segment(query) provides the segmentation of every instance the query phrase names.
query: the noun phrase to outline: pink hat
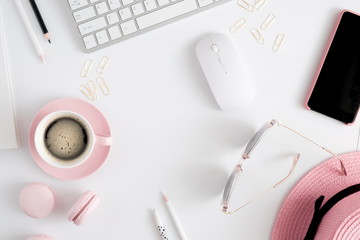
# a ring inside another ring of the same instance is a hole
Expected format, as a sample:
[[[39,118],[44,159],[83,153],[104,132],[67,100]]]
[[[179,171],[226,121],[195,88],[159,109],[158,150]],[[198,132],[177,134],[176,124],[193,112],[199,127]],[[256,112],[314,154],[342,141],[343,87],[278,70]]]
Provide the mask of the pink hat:
[[[303,177],[286,198],[278,214],[272,233],[272,240],[297,240],[304,239],[307,233],[314,216],[315,202],[319,203],[317,208],[323,208],[328,203],[335,199],[336,204],[331,207],[323,216],[317,229],[314,239],[322,240],[327,239],[341,240],[360,239],[360,187],[359,189],[344,196],[343,189],[354,189],[354,185],[360,184],[360,152],[352,152],[340,156],[344,162],[347,173],[347,177],[340,172],[338,158],[332,158],[314,168]],[[341,199],[336,197],[341,193],[343,195]],[[318,199],[322,195],[324,196],[324,200]]]

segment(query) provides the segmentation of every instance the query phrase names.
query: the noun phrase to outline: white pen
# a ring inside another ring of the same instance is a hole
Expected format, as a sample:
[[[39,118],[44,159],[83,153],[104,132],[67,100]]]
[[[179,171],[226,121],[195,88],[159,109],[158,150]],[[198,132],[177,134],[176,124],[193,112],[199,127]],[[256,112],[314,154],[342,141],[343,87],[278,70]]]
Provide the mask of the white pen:
[[[156,224],[159,232],[162,239],[167,240],[168,240],[167,234],[165,228],[165,227],[161,219],[155,210],[156,209],[153,209],[153,213],[155,221]]]
[[[40,44],[31,25],[29,20],[24,9],[22,4],[21,4],[20,0],[15,0],[15,3],[22,19],[25,26],[33,44],[37,53],[42,61],[45,63],[45,56]]]
[[[181,239],[182,240],[186,240],[188,239],[184,231],[179,219],[171,202],[167,196],[164,192],[162,192],[164,199],[165,202],[168,210],[176,227]]]

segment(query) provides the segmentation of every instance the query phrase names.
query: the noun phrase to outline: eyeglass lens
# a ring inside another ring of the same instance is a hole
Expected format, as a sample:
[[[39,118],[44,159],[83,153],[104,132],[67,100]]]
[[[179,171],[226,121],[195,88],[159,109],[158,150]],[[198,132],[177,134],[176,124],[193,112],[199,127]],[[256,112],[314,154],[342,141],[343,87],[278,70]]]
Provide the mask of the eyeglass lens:
[[[222,204],[223,208],[223,212],[225,212],[226,214],[231,194],[232,192],[239,174],[242,170],[241,165],[239,164],[235,166],[235,168],[232,173],[228,179],[224,189],[223,196]]]
[[[246,146],[245,150],[242,156],[243,159],[245,159],[249,158],[251,153],[255,148],[260,141],[266,133],[276,122],[277,121],[273,120],[272,121],[268,123],[256,132],[250,140]]]

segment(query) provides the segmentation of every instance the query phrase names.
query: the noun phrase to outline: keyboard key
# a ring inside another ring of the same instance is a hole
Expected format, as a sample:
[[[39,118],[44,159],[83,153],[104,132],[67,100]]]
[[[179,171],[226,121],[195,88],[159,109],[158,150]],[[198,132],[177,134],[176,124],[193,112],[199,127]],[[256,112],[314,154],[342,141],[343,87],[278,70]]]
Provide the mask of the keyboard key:
[[[77,9],[85,6],[88,5],[88,1],[86,0],[68,0],[70,7],[72,10],[76,10]]]
[[[140,29],[144,29],[162,22],[184,14],[191,11],[195,10],[197,7],[195,0],[186,0],[179,2],[164,8],[157,10],[159,11],[152,12],[146,15],[141,16],[136,19],[139,27]]]
[[[97,46],[96,40],[95,39],[93,35],[90,35],[83,38],[83,39],[86,49],[89,49],[94,47]]]
[[[201,7],[203,7],[211,4],[215,1],[212,0],[198,0],[200,8]]]
[[[124,20],[128,19],[132,17],[132,15],[129,8],[125,8],[120,10],[119,9],[119,13],[122,20]]]
[[[101,0],[90,0],[90,3],[94,3],[99,1]]]
[[[142,5],[142,3],[138,3],[136,4],[131,6],[133,12],[135,16],[139,15],[143,13],[144,13],[144,9]]]
[[[85,35],[92,32],[96,31],[107,26],[106,22],[104,17],[100,17],[100,18],[95,19],[85,23],[79,25],[78,27],[80,31],[81,35]]]
[[[126,22],[125,22],[121,24],[122,32],[123,30],[124,35],[126,35],[136,32],[137,30],[135,23],[133,20],[131,20]]]
[[[114,10],[121,7],[120,0],[108,0],[108,4],[109,4],[111,10]]]
[[[110,41],[109,40],[109,39],[105,30],[101,30],[103,31],[98,32],[95,34],[97,39],[99,43],[99,44],[103,44]]]
[[[106,14],[107,21],[108,19],[108,24],[111,25],[116,23],[119,22],[119,18],[116,12],[113,12],[107,15]]]
[[[121,37],[121,33],[119,28],[116,24],[116,26],[110,27],[108,30],[109,34],[111,39],[114,40]]]
[[[105,2],[101,2],[101,3],[95,5],[95,7],[99,15],[100,15],[109,11],[109,10],[106,3]]]
[[[133,3],[134,0],[122,0],[123,5],[127,5]]]
[[[91,6],[86,8],[73,13],[76,23],[81,22],[96,16],[96,14],[93,7]]]
[[[157,6],[155,0],[145,0],[144,3],[145,7],[147,11],[150,11],[157,8]]]
[[[159,5],[159,6],[163,6],[168,4],[171,2],[168,0],[157,0]]]

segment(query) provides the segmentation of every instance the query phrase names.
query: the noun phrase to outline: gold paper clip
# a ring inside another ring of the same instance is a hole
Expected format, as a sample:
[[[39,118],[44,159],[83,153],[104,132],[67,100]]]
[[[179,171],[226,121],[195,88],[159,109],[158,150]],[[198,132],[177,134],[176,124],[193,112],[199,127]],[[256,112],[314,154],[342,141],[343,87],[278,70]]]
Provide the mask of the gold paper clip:
[[[237,2],[240,7],[250,12],[253,12],[254,10],[254,5],[250,4],[252,3],[247,2],[247,0],[238,0]]]
[[[263,45],[264,43],[264,39],[259,30],[255,28],[252,28],[250,31],[250,32],[257,41],[259,44]]]
[[[108,56],[103,56],[99,65],[97,69],[97,74],[101,74],[104,73],[104,72],[106,69],[109,63],[109,59],[110,60]]]
[[[284,37],[285,37],[284,34],[280,33],[279,33],[276,38],[272,49],[274,51],[272,52],[277,52],[283,43]]]
[[[87,59],[84,64],[83,69],[82,67],[81,77],[85,78],[86,77],[88,76],[91,69],[93,65],[93,60],[91,59]]]
[[[97,83],[100,89],[105,96],[109,95],[110,91],[110,90],[105,81],[102,77],[97,77]]]
[[[246,24],[246,19],[242,18],[240,19],[230,28],[230,32],[233,33],[237,32],[238,30]]]
[[[261,30],[265,30],[275,21],[276,17],[273,13],[270,13],[267,17],[262,24],[260,28]]]
[[[254,5],[255,10],[260,11],[263,7],[265,4],[266,2],[267,4],[267,0],[257,0],[255,4]]]
[[[97,94],[97,89],[94,81],[93,80],[89,80],[87,83],[87,86],[91,92],[92,91],[96,96]]]
[[[85,96],[90,100],[94,101],[98,99],[97,98],[96,92],[94,92],[86,85],[81,85],[79,88],[80,90],[84,95]]]

